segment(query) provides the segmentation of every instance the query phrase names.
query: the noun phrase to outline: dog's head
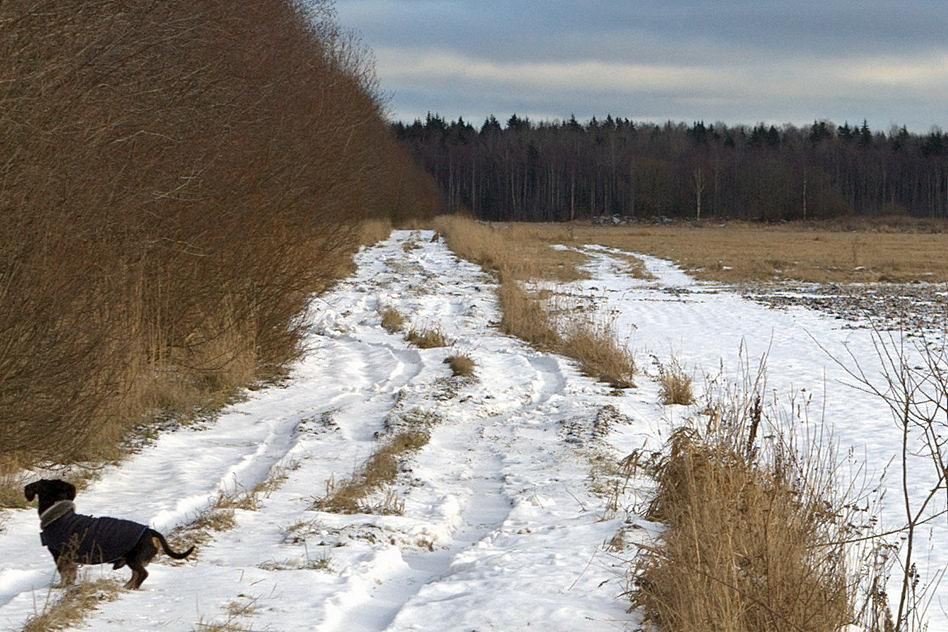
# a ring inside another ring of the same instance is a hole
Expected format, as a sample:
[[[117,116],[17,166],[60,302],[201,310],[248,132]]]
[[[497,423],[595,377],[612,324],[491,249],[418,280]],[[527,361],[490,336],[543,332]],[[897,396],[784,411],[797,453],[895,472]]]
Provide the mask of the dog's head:
[[[31,501],[38,497],[39,499],[38,510],[40,514],[57,502],[63,500],[74,500],[76,496],[76,487],[68,482],[58,479],[43,479],[30,483],[24,487],[24,494],[27,501]]]

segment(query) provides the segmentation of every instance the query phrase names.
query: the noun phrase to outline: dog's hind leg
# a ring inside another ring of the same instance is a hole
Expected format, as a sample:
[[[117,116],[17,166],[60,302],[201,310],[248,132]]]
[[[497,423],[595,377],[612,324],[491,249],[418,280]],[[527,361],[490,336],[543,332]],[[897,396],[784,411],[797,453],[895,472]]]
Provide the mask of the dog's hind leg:
[[[127,553],[124,559],[125,564],[132,570],[132,575],[125,587],[136,590],[140,587],[142,583],[147,577],[148,573],[145,568],[151,560],[157,553],[157,549],[148,534],[144,534],[133,549]]]
[[[148,572],[140,562],[137,560],[133,563],[129,561],[129,566],[132,570],[132,575],[129,581],[124,586],[137,591],[148,575]]]

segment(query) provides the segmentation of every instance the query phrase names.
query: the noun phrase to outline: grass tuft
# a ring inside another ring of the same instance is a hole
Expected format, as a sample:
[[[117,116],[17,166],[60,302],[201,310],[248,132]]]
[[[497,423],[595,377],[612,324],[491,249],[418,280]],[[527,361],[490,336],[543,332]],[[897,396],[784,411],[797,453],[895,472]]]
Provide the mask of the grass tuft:
[[[667,366],[659,364],[659,382],[661,387],[660,394],[662,403],[666,405],[690,405],[694,403],[693,384],[692,378],[686,374],[675,359]]]
[[[243,624],[238,621],[238,617],[234,616],[230,616],[224,621],[207,623],[202,620],[195,625],[194,632],[252,632],[252,628]]]
[[[402,314],[394,308],[386,308],[381,311],[381,326],[390,333],[394,334],[402,330],[405,324],[405,320]]]
[[[439,326],[431,329],[417,329],[413,328],[408,331],[405,337],[406,340],[418,347],[424,349],[449,346],[451,342],[445,335],[443,331]]]
[[[363,513],[377,513],[390,514],[401,513],[402,505],[393,492],[388,492],[382,502],[375,505],[366,505],[366,499],[384,486],[395,482],[399,469],[399,459],[408,453],[422,448],[428,443],[430,436],[428,432],[408,430],[398,433],[374,453],[351,479],[338,483],[331,479],[327,483],[327,494],[315,503],[316,508],[323,511],[346,514]]]
[[[28,620],[22,629],[22,632],[46,632],[69,629],[81,623],[85,617],[94,611],[103,603],[114,601],[120,589],[116,581],[108,579],[100,579],[93,581],[83,581],[73,586],[66,588],[58,601],[45,604],[42,611]]]
[[[326,555],[318,558],[311,558],[307,557],[280,561],[270,561],[259,564],[258,568],[270,571],[295,570],[314,570],[326,572],[334,572],[331,556]]]
[[[449,365],[454,376],[459,377],[473,377],[476,365],[474,361],[470,356],[460,354],[451,356],[445,359],[444,362]]]

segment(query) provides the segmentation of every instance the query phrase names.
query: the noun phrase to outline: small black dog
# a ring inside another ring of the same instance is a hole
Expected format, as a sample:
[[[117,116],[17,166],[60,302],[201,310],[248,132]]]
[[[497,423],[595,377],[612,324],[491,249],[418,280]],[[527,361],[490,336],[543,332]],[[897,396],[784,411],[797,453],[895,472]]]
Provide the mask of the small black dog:
[[[64,586],[74,583],[77,565],[112,563],[115,570],[127,564],[132,570],[132,578],[125,584],[126,588],[138,589],[148,575],[145,567],[158,552],[157,542],[167,555],[175,559],[187,558],[193,551],[193,546],[183,553],[172,551],[163,535],[147,526],[131,521],[105,517],[97,518],[75,513],[76,487],[66,481],[44,479],[26,485],[23,491],[28,502],[39,496],[38,510],[41,524],[41,541],[52,554]]]

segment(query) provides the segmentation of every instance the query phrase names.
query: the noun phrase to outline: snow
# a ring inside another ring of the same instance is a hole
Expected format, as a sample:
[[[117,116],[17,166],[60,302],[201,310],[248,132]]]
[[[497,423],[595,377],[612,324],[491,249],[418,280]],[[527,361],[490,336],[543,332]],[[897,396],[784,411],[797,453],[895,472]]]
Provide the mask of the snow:
[[[605,546],[619,530],[633,530],[641,542],[656,528],[624,512],[607,512],[607,500],[590,490],[590,452],[617,459],[653,440],[655,422],[663,415],[653,389],[644,388],[629,397],[613,397],[610,388],[585,377],[566,359],[537,352],[490,326],[499,320],[494,281],[476,266],[460,261],[429,233],[396,232],[390,240],[357,255],[358,272],[312,304],[308,352],[284,387],[251,392],[205,428],[166,433],[151,447],[107,471],[77,498],[78,511],[138,519],[164,531],[188,522],[212,504],[222,490],[252,489],[275,468],[285,469],[287,481],[260,500],[257,511],[236,509],[236,528],[217,533],[187,565],[172,566],[157,558],[141,591],[127,592],[89,616],[77,630],[193,630],[196,624],[230,621],[229,604],[251,605],[235,622],[261,630],[514,630],[528,626],[546,630],[620,630],[634,627],[638,617],[627,612],[627,553],[614,553]],[[327,481],[347,479],[387,436],[388,427],[406,424],[417,410],[434,416],[429,445],[411,456],[394,489],[404,504],[403,515],[337,515],[314,510],[314,501],[325,493]],[[0,629],[16,629],[45,601],[54,577],[52,560],[39,544],[36,511],[13,511],[0,538]],[[381,328],[379,309],[393,306],[406,316],[410,327],[442,326],[453,347],[420,350]],[[477,382],[454,379],[443,359],[458,351],[469,354],[477,364]],[[594,438],[591,429],[598,412],[609,404],[624,414],[605,437]],[[647,484],[633,485],[621,499],[629,507],[647,498]],[[125,577],[126,572],[92,566],[88,575]],[[417,239],[417,247],[405,253],[404,242]],[[581,429],[567,437],[563,425]],[[328,558],[329,570],[313,567]]]
[[[871,486],[887,468],[880,516],[883,529],[898,528],[906,524],[900,468],[893,463],[899,452],[901,432],[882,401],[853,387],[854,381],[833,358],[852,366],[854,357],[874,383],[881,384],[881,367],[870,328],[854,328],[827,314],[797,306],[779,310],[769,308],[717,284],[695,281],[670,261],[590,244],[578,250],[589,257],[587,270],[592,278],[552,287],[561,303],[580,303],[591,308],[593,317],[609,323],[642,357],[651,355],[664,364],[675,358],[696,378],[696,393],[701,393],[709,381],[739,383],[762,362],[766,365],[766,393],[778,416],[797,424],[801,435],[817,436],[822,429],[837,446],[842,461],[850,466],[841,474]],[[938,581],[938,574],[948,567],[948,520],[943,516],[925,527],[916,555],[922,582]],[[936,481],[934,468],[924,453],[909,456],[908,489],[916,507]],[[948,630],[948,582],[936,585],[928,614],[931,630]],[[635,254],[657,280],[646,282],[628,276],[616,254]],[[928,334],[935,349],[944,344],[943,334]],[[888,332],[896,344],[903,342],[899,332]],[[905,351],[914,356],[913,342],[907,340]],[[889,591],[898,599],[894,582]],[[925,515],[939,512],[937,507]]]
[[[141,591],[125,592],[87,617],[77,630],[193,630],[197,624],[230,621],[255,629],[339,631],[414,630],[634,630],[640,617],[627,611],[627,574],[636,543],[648,542],[661,529],[635,514],[651,494],[651,482],[635,478],[619,500],[624,510],[613,513],[597,485],[589,457],[602,454],[615,461],[639,448],[658,450],[670,427],[693,409],[660,405],[649,354],[664,363],[674,356],[705,385],[704,374],[723,371],[725,378],[739,380],[744,360],[768,355],[768,391],[784,403],[809,399],[809,424],[827,423],[842,446],[877,472],[897,450],[898,431],[879,403],[839,383],[842,374],[813,338],[835,355],[850,349],[860,358],[874,358],[869,332],[842,328],[836,319],[802,308],[772,310],[716,285],[698,283],[668,261],[641,256],[656,281],[631,278],[616,249],[584,246],[591,278],[551,288],[587,305],[626,339],[649,374],[621,394],[582,375],[572,360],[534,350],[499,332],[494,280],[474,265],[459,260],[428,232],[396,231],[388,241],[359,252],[355,274],[312,303],[306,354],[284,386],[249,392],[211,423],[164,434],[142,452],[107,470],[76,499],[78,511],[141,520],[165,532],[191,521],[223,492],[252,489],[276,470],[286,473],[286,481],[260,498],[256,510],[236,509],[234,529],[216,533],[191,562],[172,567],[159,555]],[[430,443],[407,458],[393,490],[404,505],[403,515],[331,514],[313,508],[330,481],[347,479],[394,429],[411,424],[420,415],[430,421]],[[0,540],[0,630],[16,630],[57,590],[51,557],[39,545],[36,510],[10,511]],[[380,327],[380,309],[395,307],[416,327],[441,326],[453,346],[420,350]],[[932,534],[933,550],[923,552],[923,575],[948,564],[947,530],[938,522]],[[476,361],[476,382],[452,378],[443,360],[453,353],[466,353]],[[939,589],[932,611],[932,630],[948,628],[948,586]],[[883,520],[899,524],[895,476]],[[924,489],[926,467],[914,463],[913,489]],[[128,572],[92,567],[87,575],[126,578]],[[606,546],[620,530],[630,548],[616,552]]]

